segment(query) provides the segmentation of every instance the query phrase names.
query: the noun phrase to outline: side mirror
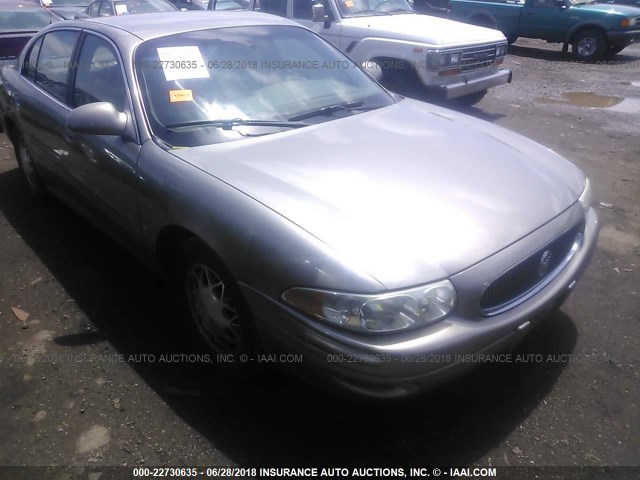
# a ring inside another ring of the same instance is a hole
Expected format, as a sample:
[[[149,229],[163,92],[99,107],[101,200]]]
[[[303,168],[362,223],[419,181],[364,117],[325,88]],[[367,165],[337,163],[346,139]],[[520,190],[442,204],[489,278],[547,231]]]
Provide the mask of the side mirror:
[[[112,104],[107,102],[97,102],[80,106],[68,113],[66,120],[67,127],[71,130],[77,133],[95,135],[122,135],[125,131],[127,124],[127,114],[118,112]]]
[[[319,3],[312,5],[312,16],[313,22],[323,22],[326,20],[325,16],[325,12],[324,5]]]

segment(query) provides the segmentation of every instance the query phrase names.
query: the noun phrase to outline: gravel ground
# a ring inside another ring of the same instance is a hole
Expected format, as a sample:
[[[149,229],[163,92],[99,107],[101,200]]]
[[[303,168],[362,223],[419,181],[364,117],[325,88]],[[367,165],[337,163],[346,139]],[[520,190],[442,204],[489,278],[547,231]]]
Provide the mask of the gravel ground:
[[[599,247],[586,274],[560,312],[527,338],[515,353],[521,361],[485,365],[472,374],[411,401],[393,405],[364,405],[331,397],[285,375],[270,371],[250,382],[226,380],[198,364],[168,361],[167,355],[191,352],[188,341],[180,328],[170,288],[59,202],[39,203],[28,196],[6,137],[0,136],[0,412],[0,465],[363,465],[640,465],[640,344],[640,46],[629,48],[612,60],[615,64],[577,65],[556,46],[522,39],[511,48],[505,64],[514,70],[514,83],[494,89],[468,113],[521,133],[557,151],[579,165],[591,178],[602,226]]]

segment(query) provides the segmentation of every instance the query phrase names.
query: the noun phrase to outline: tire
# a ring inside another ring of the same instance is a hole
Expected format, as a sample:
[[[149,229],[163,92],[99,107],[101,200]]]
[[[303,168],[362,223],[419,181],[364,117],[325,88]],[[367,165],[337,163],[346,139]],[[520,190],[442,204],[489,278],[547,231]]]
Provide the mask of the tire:
[[[580,60],[585,61],[594,61],[602,57],[606,53],[609,48],[607,40],[604,34],[597,30],[585,30],[577,34],[573,40],[572,47],[573,54]]]
[[[611,56],[615,55],[621,52],[625,47],[623,46],[610,46],[607,52],[606,51],[606,55]]]
[[[392,59],[379,63],[382,71],[380,82],[384,87],[393,92],[402,95],[410,95],[420,88],[419,87],[421,84],[416,72],[409,65],[402,61]]]
[[[471,24],[483,27],[490,28],[495,28],[495,24],[493,20],[489,17],[485,15],[478,15],[473,17],[472,17],[470,22]]]
[[[455,98],[449,101],[451,104],[463,107],[470,107],[476,104],[481,101],[488,92],[489,91],[485,89],[471,94]]]
[[[198,239],[190,239],[182,248],[177,271],[177,284],[181,296],[182,312],[192,336],[199,350],[212,356],[212,361],[222,368],[225,373],[238,378],[250,377],[257,373],[255,361],[242,360],[242,358],[253,358],[259,350],[256,331],[251,315],[237,284],[228,271],[211,249]],[[232,362],[216,362],[218,355],[231,356]]]
[[[510,35],[512,36],[507,36],[507,41],[509,45],[511,45],[517,41],[519,37],[515,35]]]
[[[15,156],[18,164],[31,195],[36,198],[41,199],[45,197],[47,193],[46,187],[39,174],[36,167],[30,152],[25,143],[20,133],[18,131],[12,139],[14,146]]]

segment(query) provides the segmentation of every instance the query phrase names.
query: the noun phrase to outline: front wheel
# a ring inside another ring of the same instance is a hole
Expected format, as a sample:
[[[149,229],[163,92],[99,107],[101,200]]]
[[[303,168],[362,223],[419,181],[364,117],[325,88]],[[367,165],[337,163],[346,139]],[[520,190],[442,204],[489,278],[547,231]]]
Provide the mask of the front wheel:
[[[469,107],[474,105],[481,101],[488,92],[489,91],[485,89],[474,93],[455,98],[450,100],[451,104],[463,107]]]
[[[573,54],[579,59],[585,61],[593,61],[599,59],[606,53],[609,48],[609,46],[605,36],[602,32],[595,30],[587,30],[577,34],[572,45]]]
[[[217,256],[200,240],[194,239],[187,242],[182,251],[180,265],[178,269],[178,284],[182,291],[183,312],[187,319],[191,333],[200,349],[214,356],[214,361],[222,355],[225,359],[224,370],[234,376],[248,376],[254,374],[253,362],[249,360],[257,351],[257,337],[249,309],[243,299],[239,287]]]
[[[40,176],[36,168],[33,158],[20,133],[17,133],[13,140],[16,159],[20,169],[27,184],[30,193],[37,198],[43,198],[47,193],[45,185]]]

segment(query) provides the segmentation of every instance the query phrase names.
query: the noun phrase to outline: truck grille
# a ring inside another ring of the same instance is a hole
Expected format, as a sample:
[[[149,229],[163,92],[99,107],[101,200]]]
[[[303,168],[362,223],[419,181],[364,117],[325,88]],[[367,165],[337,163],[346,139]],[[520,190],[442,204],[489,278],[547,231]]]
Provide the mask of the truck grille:
[[[531,255],[502,274],[487,287],[482,296],[480,302],[481,313],[486,316],[496,315],[516,306],[531,297],[556,277],[571,259],[581,244],[584,230],[584,223],[579,223]]]
[[[462,58],[460,64],[460,72],[466,72],[488,67],[492,65],[496,57],[496,44],[491,45],[487,45],[464,48],[462,52]]]

